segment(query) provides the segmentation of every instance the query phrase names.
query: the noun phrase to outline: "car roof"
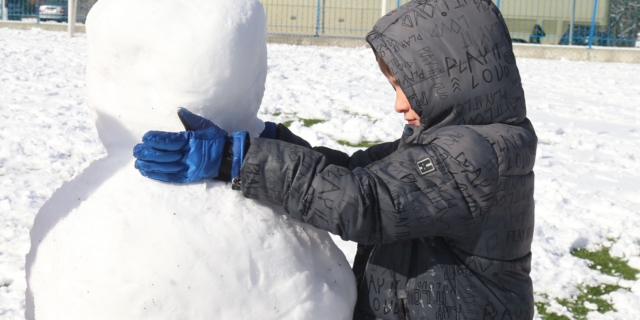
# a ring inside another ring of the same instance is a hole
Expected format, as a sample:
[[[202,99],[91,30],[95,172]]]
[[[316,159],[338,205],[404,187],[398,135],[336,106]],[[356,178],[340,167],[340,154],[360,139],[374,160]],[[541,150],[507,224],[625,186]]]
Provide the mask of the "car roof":
[[[68,2],[67,0],[48,0],[43,4],[47,5],[64,6],[65,6],[69,3]]]

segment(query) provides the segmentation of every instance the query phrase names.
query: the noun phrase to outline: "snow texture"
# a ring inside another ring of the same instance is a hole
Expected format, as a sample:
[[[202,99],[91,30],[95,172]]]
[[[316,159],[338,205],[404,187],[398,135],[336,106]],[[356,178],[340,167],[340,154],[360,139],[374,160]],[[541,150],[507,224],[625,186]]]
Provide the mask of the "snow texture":
[[[570,313],[553,298],[570,298],[578,293],[577,287],[587,284],[617,283],[624,288],[606,296],[617,311],[602,315],[594,311],[589,314],[589,319],[640,319],[640,281],[625,281],[588,269],[588,262],[572,256],[571,250],[577,248],[597,249],[604,244],[612,245],[611,253],[640,269],[640,111],[639,65],[632,64],[518,59],[528,104],[529,117],[533,122],[540,140],[536,162],[536,230],[534,235],[532,276],[538,301],[544,301],[543,293],[550,298],[548,310],[563,314]],[[24,320],[25,255],[29,250],[29,233],[35,214],[61,185],[77,176],[92,162],[105,155],[88,103],[84,78],[87,39],[83,34],[69,39],[65,33],[0,29],[0,320]],[[260,119],[281,122],[294,120],[291,129],[312,143],[351,152],[357,149],[340,146],[336,141],[348,139],[351,130],[360,130],[364,141],[391,141],[401,134],[403,126],[402,117],[393,112],[393,90],[378,69],[370,48],[348,49],[325,47],[306,47],[270,44],[266,89],[259,115]],[[348,259],[353,262],[356,245],[334,239]],[[324,124],[306,127],[298,119],[326,119]],[[367,128],[350,128],[345,124],[351,118],[366,123]],[[233,303],[246,305],[246,300],[238,298]],[[252,240],[247,236],[236,241]]]
[[[166,184],[142,177],[134,167],[132,148],[147,130],[182,131],[176,112],[179,105],[215,121],[227,131],[247,130],[255,137],[265,125],[256,117],[263,95],[267,70],[266,25],[263,7],[257,0],[225,1],[194,1],[186,5],[179,1],[167,1],[160,5],[152,1],[102,0],[94,7],[87,21],[88,43],[87,84],[89,105],[95,109],[97,133],[107,152],[72,180],[63,184],[39,210],[31,230],[31,249],[26,259],[26,318],[32,319],[351,319],[356,296],[354,276],[346,259],[327,233],[289,220],[276,209],[246,199],[226,183],[210,181],[185,185]]]

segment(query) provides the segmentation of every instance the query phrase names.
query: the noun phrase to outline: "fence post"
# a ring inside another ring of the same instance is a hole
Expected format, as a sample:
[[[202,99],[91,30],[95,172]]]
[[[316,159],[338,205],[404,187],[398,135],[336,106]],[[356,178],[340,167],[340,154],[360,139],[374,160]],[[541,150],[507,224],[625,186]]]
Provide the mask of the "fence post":
[[[75,0],[68,0],[67,20],[69,36],[72,38],[75,30],[75,25],[77,6],[76,7],[77,1]]]
[[[387,14],[387,0],[381,0],[381,16],[383,16]]]
[[[318,37],[319,35],[320,24],[321,6],[321,0],[318,0],[317,3],[317,10],[316,25],[316,29],[315,36]]]
[[[326,0],[322,0],[322,4],[321,19],[321,34],[325,35],[325,29],[326,11]]]
[[[633,39],[635,39],[640,40],[640,39],[637,39],[639,36],[638,33],[640,31],[638,28],[639,24],[638,23],[638,18],[640,14],[640,0],[636,0],[636,9],[634,21],[634,29],[633,33],[632,38],[632,43],[634,44],[637,42],[633,41]]]
[[[594,6],[591,24],[590,28],[590,32],[588,48],[591,49],[593,45],[593,39],[595,32],[595,22],[597,14],[598,3],[599,1],[598,0],[594,0]]]
[[[501,7],[501,0],[497,0],[497,1],[496,5],[499,10]]]
[[[36,23],[39,24],[40,22],[40,14],[39,16],[40,8],[40,0],[37,0],[36,5]]]
[[[397,2],[396,7],[400,7],[402,4],[402,0],[397,0]]]
[[[573,43],[573,33],[575,24],[576,8],[576,1],[578,0],[574,0],[573,3],[572,14],[570,26],[569,35],[569,40],[568,45],[572,45]]]

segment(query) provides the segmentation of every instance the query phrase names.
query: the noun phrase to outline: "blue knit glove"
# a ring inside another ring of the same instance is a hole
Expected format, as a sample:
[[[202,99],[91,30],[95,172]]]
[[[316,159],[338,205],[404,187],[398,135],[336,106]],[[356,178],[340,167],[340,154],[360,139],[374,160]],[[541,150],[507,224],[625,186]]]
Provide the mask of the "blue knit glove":
[[[187,131],[176,133],[171,132],[149,131],[142,138],[143,143],[135,146],[133,152],[134,157],[137,158],[135,165],[142,175],[157,180],[175,183],[186,183],[204,179],[213,178],[228,181],[238,175],[248,146],[249,137],[247,132],[236,132],[227,138],[227,132],[223,130],[210,121],[192,113],[184,108],[179,108],[178,115]]]

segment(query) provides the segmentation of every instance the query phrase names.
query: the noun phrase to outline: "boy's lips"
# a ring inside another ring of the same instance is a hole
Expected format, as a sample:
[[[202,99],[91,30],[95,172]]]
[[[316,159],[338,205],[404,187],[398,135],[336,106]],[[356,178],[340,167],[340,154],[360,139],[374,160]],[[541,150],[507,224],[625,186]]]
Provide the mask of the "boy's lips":
[[[417,125],[418,121],[419,120],[413,119],[404,119],[409,123],[407,124],[413,125]]]

